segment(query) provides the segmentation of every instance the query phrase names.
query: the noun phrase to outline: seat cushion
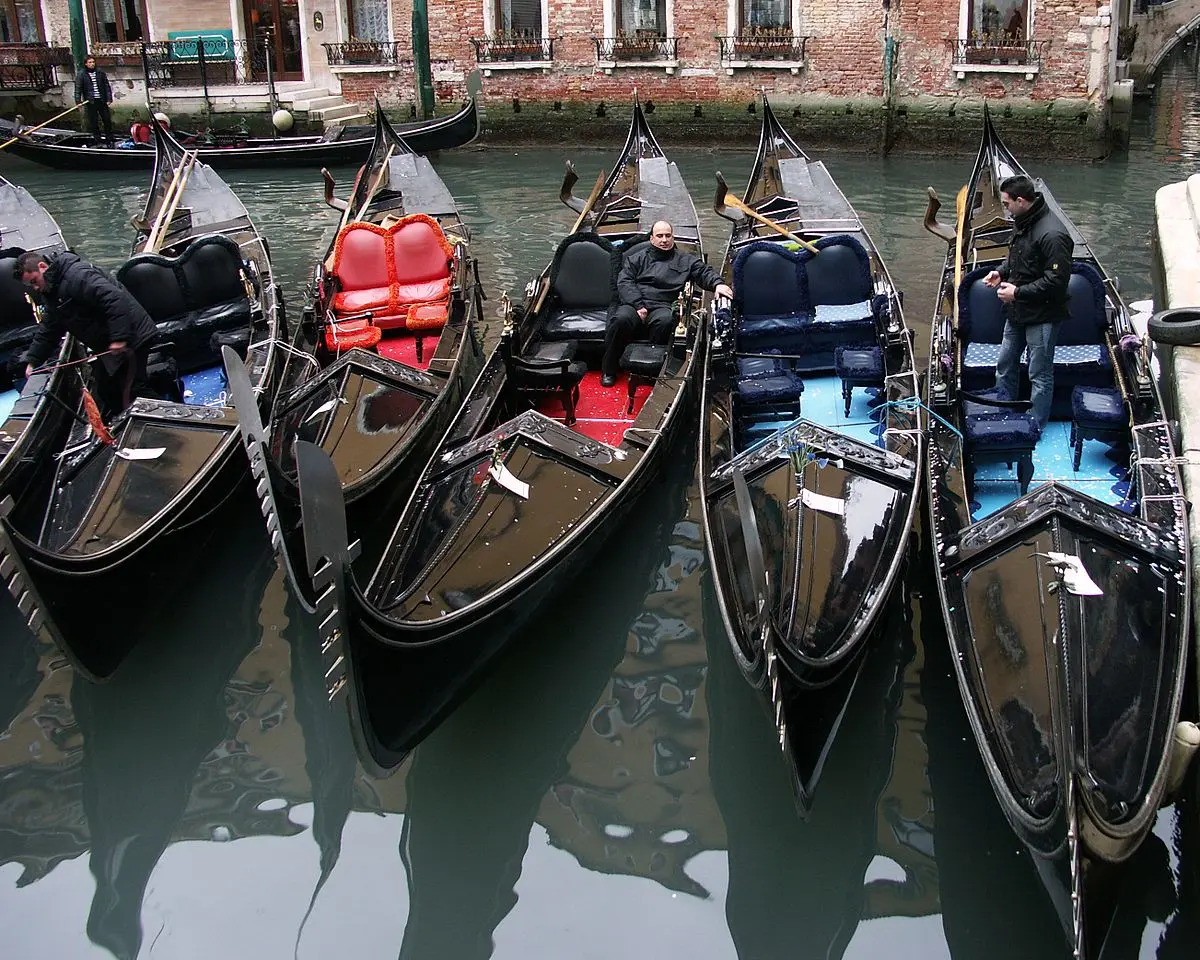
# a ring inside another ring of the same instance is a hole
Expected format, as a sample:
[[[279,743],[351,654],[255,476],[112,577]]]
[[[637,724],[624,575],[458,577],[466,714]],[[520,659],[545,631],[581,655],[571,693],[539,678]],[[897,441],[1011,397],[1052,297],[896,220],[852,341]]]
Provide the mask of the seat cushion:
[[[406,325],[409,330],[418,332],[439,330],[445,326],[448,318],[448,303],[444,302],[426,303],[414,305],[409,312]]]
[[[249,300],[243,300],[214,305],[157,325],[161,342],[173,342],[172,353],[178,364],[180,373],[188,373],[220,362],[220,355],[213,345],[213,334],[224,331],[249,330],[252,318]]]
[[[802,261],[808,298],[811,305],[846,305],[870,300],[874,292],[869,255],[860,242],[850,235],[831,235],[819,239],[815,244],[819,252],[815,254],[805,249],[798,254]]]
[[[837,346],[835,350],[835,372],[840,379],[868,380],[882,384],[884,377],[883,353],[879,347],[861,348]]]
[[[1107,350],[1103,345],[1093,344],[1081,344],[1069,345],[1057,345],[1055,349],[1054,367],[1093,365],[1104,366],[1109,366],[1109,359]]]
[[[1105,289],[1100,273],[1088,262],[1073,262],[1068,287],[1068,318],[1060,322],[1057,337],[1058,346],[1082,344],[1097,344],[1102,342],[1108,322],[1105,306]]]
[[[355,348],[372,349],[382,340],[382,329],[364,318],[357,318],[327,325],[324,329],[324,345],[330,352],[339,353]]]
[[[341,229],[335,241],[330,273],[335,276],[341,291],[352,291],[388,288],[393,278],[389,269],[390,239],[388,232],[374,224],[354,222]]]
[[[780,375],[791,371],[791,365],[786,361],[769,357],[739,357],[737,361],[737,371],[739,379],[768,376]]]
[[[959,333],[965,342],[997,344],[1001,342],[1006,319],[1004,305],[999,299],[996,290],[981,282],[993,267],[985,266],[970,271],[963,276],[959,288]]]
[[[1088,426],[1119,428],[1125,425],[1127,419],[1124,401],[1120,390],[1079,386],[1075,386],[1071,395],[1072,418],[1075,423]]]
[[[556,309],[563,313],[588,313],[599,311],[606,316],[609,308],[615,299],[615,271],[620,261],[609,242],[593,234],[572,234],[560,242],[551,264],[550,275],[551,296]]]
[[[401,305],[425,303],[448,299],[451,292],[451,280],[448,275],[444,277],[410,282],[398,282],[391,291],[393,305]]]
[[[816,322],[834,323],[853,322],[867,320],[873,320],[871,301],[864,301],[847,304],[816,304],[813,308],[813,317]]]
[[[402,287],[434,281],[445,281],[448,294],[453,254],[453,249],[438,222],[427,214],[408,214],[390,228],[393,262],[394,279]],[[436,299],[436,296],[412,297],[402,295],[402,299],[409,301]]]
[[[621,369],[644,376],[655,377],[659,374],[667,354],[667,348],[662,345],[638,342],[629,344],[625,349],[619,361]]]
[[[341,290],[333,297],[332,306],[336,315],[347,315],[387,307],[391,297],[391,291],[390,286],[364,288],[356,290]]]
[[[997,366],[999,360],[1001,346],[1000,342],[994,343],[969,342],[966,346],[963,357],[963,366],[967,368],[989,369],[994,370]]]
[[[1000,415],[970,416],[964,418],[964,437],[968,444],[976,448],[1032,449],[1041,435],[1036,418],[1031,413],[1005,413]]]
[[[804,390],[804,383],[801,377],[793,373],[788,372],[778,374],[740,379],[736,387],[736,394],[739,401],[748,405],[766,404],[793,403],[799,400]]]
[[[576,341],[569,340],[555,342],[541,343],[525,356],[530,359],[554,361],[573,360],[578,346]]]
[[[544,324],[541,332],[544,340],[551,341],[598,341],[603,344],[607,327],[608,310],[607,307],[589,310],[565,310],[550,318]]]

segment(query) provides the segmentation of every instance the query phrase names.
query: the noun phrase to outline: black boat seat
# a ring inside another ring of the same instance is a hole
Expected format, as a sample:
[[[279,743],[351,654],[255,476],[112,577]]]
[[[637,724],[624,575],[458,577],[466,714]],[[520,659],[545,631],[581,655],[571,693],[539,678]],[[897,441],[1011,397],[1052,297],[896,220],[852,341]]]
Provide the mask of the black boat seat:
[[[557,394],[562,404],[565,424],[569,426],[576,422],[575,405],[578,399],[579,384],[589,368],[585,362],[574,360],[576,345],[570,342],[542,344],[528,356],[517,356],[512,353],[510,339],[506,337],[501,342],[501,353],[506,367],[508,382],[514,391],[535,406],[543,396]]]
[[[1108,322],[1103,281],[1097,270],[1088,262],[1073,262],[1069,285],[1069,317],[1058,325],[1054,364],[1055,388],[1051,416],[1063,418],[1069,415],[1071,391],[1077,385],[1107,387],[1113,384],[1112,366],[1104,340]],[[1005,323],[1005,310],[995,291],[981,282],[993,267],[985,266],[971,271],[963,277],[959,293],[959,329],[962,346],[961,381],[964,388],[975,393],[994,383]],[[1022,355],[1022,381],[1028,382],[1027,354]]]
[[[746,422],[762,420],[791,420],[800,416],[804,381],[795,371],[790,360],[770,357],[742,357],[737,360],[737,376],[734,390],[739,418]]]
[[[615,272],[620,259],[608,241],[592,233],[571,234],[560,242],[551,264],[546,318],[541,327],[541,338],[546,341],[575,340],[581,349],[591,353],[602,352],[610,308],[615,298]]]
[[[174,342],[174,355],[182,374],[221,363],[220,353],[213,347],[213,335],[219,332],[250,329],[254,319],[251,302],[247,294],[243,260],[237,243],[224,236],[212,235],[194,239],[176,258],[149,253],[135,254],[118,269],[116,277],[146,309],[158,327],[160,339]]]
[[[653,384],[659,375],[667,355],[667,346],[643,342],[635,342],[627,345],[619,361],[620,368],[628,373],[628,395],[627,414],[632,414],[638,385]]]
[[[1075,386],[1072,391],[1072,413],[1070,443],[1073,450],[1073,469],[1077,472],[1080,468],[1084,439],[1103,440],[1110,444],[1126,441],[1129,436],[1129,424],[1124,399],[1119,389]]]
[[[37,327],[32,310],[26,298],[27,289],[15,273],[18,261],[16,256],[0,257],[0,390],[12,389],[13,383],[12,372],[20,368],[19,359],[31,343]]]
[[[740,313],[738,349],[743,352],[763,352],[775,348],[798,357],[796,368],[807,371],[832,370],[836,345],[869,346],[877,341],[875,314],[878,308],[873,291],[869,255],[856,239],[847,235],[833,235],[817,240],[818,255],[806,250],[795,251],[772,241],[756,241],[741,248],[733,263],[734,290]]]
[[[835,372],[841,382],[841,388],[844,404],[844,415],[849,418],[852,402],[852,391],[854,386],[883,388],[885,375],[883,352],[878,346],[864,348],[837,346],[835,350]]]

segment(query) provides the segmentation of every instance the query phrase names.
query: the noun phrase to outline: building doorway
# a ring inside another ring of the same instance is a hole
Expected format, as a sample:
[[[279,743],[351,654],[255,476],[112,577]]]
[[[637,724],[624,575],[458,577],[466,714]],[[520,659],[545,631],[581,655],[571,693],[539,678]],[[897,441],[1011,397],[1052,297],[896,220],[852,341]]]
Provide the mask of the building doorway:
[[[274,79],[282,81],[303,79],[299,0],[243,0],[245,16],[246,35],[251,43],[252,76],[254,80],[266,81],[266,57],[271,56]]]

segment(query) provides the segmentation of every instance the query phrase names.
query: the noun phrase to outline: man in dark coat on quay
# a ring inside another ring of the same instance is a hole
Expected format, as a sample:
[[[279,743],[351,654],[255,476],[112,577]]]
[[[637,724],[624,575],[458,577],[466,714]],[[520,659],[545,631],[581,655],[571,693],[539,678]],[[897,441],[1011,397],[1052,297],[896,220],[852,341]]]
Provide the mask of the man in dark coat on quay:
[[[1025,176],[1013,176],[1001,183],[1001,202],[1014,218],[1014,228],[1007,258],[998,270],[991,271],[984,279],[984,283],[996,289],[999,299],[1008,306],[997,369],[996,387],[1008,400],[1017,399],[1021,354],[1028,348],[1033,412],[1043,431],[1050,418],[1053,395],[1053,363],[1059,323],[1069,317],[1069,285],[1074,245],[1067,230],[1049,208],[1031,180]]]
[[[650,246],[635,252],[624,259],[617,283],[620,305],[616,307],[608,320],[602,369],[602,386],[613,387],[619,372],[619,361],[626,346],[643,327],[649,342],[660,344],[667,342],[674,324],[673,303],[689,280],[700,287],[732,299],[733,290],[721,281],[720,275],[697,256],[678,249],[675,244],[672,224],[666,221],[656,221],[651,230]]]
[[[100,143],[100,123],[104,128],[104,142],[109,145],[113,143],[112,124],[110,106],[113,101],[113,93],[111,84],[105,72],[97,68],[95,56],[89,55],[84,60],[84,68],[77,75],[75,81],[75,103],[86,103],[86,107],[94,142]]]
[[[73,253],[60,253],[48,259],[44,253],[30,252],[20,256],[16,269],[23,283],[33,289],[45,307],[44,315],[24,356],[26,378],[57,351],[62,338],[68,332],[100,358],[97,368],[99,398],[110,416],[120,413],[138,396],[146,393],[148,356],[158,334],[154,321],[132,294],[100,269]]]

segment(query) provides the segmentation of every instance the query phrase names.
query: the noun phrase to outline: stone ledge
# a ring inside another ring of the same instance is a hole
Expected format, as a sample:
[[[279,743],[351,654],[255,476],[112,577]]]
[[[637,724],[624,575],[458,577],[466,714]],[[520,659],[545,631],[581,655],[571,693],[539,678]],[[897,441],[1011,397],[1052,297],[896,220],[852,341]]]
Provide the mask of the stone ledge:
[[[496,71],[540,71],[544,73],[549,73],[553,67],[553,61],[549,60],[529,61],[501,61],[480,63],[479,67],[484,77],[490,77]]]
[[[952,69],[956,74],[959,81],[965,80],[967,74],[993,73],[998,74],[1024,74],[1024,79],[1032,82],[1040,71],[1040,64],[993,64],[971,63],[960,63],[953,65]]]
[[[328,67],[330,73],[336,76],[345,75],[395,73],[406,69],[400,65],[392,64],[364,64],[362,65],[340,65]]]
[[[596,66],[607,75],[611,75],[616,69],[645,69],[664,70],[666,74],[671,75],[675,73],[679,66],[679,60],[662,60],[658,61],[598,61]]]

